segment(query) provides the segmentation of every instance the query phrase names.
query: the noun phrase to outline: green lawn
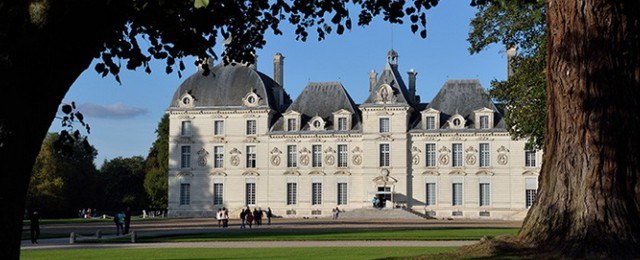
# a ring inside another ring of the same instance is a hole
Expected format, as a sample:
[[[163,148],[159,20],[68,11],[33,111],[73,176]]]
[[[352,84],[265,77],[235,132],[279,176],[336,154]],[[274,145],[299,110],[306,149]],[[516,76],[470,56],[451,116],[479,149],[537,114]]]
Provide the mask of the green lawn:
[[[306,240],[318,240],[322,241],[339,240],[478,240],[484,236],[493,237],[500,235],[510,234],[513,235],[517,233],[519,229],[511,228],[486,228],[478,229],[467,228],[463,229],[440,229],[418,230],[375,230],[361,231],[327,230],[301,231],[297,230],[267,230],[263,231],[258,229],[251,230],[247,229],[240,232],[225,233],[221,232],[211,233],[185,234],[179,235],[147,237],[140,237],[140,242],[191,242],[214,241],[283,241]]]
[[[299,259],[304,258],[305,260],[316,259],[375,259],[391,257],[402,257],[450,252],[456,248],[452,247],[433,247],[429,248],[411,247],[340,247],[336,248],[163,248],[141,249],[85,249],[63,250],[22,250],[21,259],[44,259],[48,260],[61,259],[181,259]]]

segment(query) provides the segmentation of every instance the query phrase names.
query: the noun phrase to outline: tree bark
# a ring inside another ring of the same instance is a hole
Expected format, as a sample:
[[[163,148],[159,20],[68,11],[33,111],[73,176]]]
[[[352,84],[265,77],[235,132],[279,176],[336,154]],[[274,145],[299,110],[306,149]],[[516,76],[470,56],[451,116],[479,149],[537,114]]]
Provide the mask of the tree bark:
[[[547,82],[547,113],[543,163],[539,180],[540,185],[537,199],[530,211],[519,234],[521,240],[545,252],[564,257],[638,257],[640,253],[640,152],[638,148],[640,142],[640,3],[636,1],[594,0],[567,1],[563,0],[547,0],[548,43]]]
[[[0,104],[0,173],[3,179],[0,183],[0,250],[4,259],[18,259],[20,255],[20,248],[25,199],[33,165],[40,149],[41,144],[64,96],[78,76],[88,67],[94,57],[98,56],[105,38],[113,37],[114,30],[113,19],[106,16],[105,6],[92,1],[88,3],[74,3],[59,1],[52,3],[44,1],[12,1],[0,6],[0,70],[1,88],[3,100]]]

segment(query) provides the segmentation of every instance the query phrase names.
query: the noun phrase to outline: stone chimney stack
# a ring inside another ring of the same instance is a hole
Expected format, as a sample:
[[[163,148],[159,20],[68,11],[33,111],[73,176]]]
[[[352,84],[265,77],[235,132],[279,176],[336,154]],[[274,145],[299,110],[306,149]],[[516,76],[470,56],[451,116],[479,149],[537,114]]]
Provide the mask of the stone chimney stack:
[[[517,53],[516,46],[514,45],[509,46],[511,47],[507,47],[507,78],[509,78],[511,77],[513,73],[512,62]]]
[[[274,55],[274,70],[273,79],[280,87],[276,89],[275,88],[276,100],[278,103],[278,107],[280,107],[281,108],[284,104],[284,82],[283,78],[284,68],[284,59],[285,57],[279,52]]]
[[[274,81],[278,83],[281,87],[284,87],[283,75],[284,71],[284,59],[285,57],[279,52],[274,55],[274,71],[273,75]]]
[[[372,70],[369,75],[370,87],[370,92],[374,91],[374,89],[377,79],[377,72],[376,74],[375,70]]]
[[[413,69],[411,69],[406,73],[408,73],[409,85],[409,93],[413,102],[416,102],[416,77],[418,73]]]

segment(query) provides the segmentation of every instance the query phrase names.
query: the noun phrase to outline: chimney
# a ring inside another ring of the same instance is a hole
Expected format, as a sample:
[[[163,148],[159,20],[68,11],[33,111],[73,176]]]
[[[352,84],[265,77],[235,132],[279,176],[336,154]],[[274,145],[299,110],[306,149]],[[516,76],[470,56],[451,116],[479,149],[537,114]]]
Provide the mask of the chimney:
[[[408,73],[409,85],[409,93],[413,102],[416,102],[416,79],[417,73],[414,69],[410,69],[407,73]]]
[[[513,73],[513,69],[511,64],[513,60],[517,53],[516,47],[515,45],[511,45],[511,46],[507,48],[507,78],[509,78],[511,77]]]
[[[284,102],[284,83],[283,79],[284,67],[284,59],[285,57],[279,52],[274,55],[274,72],[273,76],[274,80],[280,87],[276,89],[276,98],[279,107],[283,106]]]
[[[377,79],[377,72],[376,74],[375,70],[372,70],[369,75],[370,87],[370,92],[373,92]]]

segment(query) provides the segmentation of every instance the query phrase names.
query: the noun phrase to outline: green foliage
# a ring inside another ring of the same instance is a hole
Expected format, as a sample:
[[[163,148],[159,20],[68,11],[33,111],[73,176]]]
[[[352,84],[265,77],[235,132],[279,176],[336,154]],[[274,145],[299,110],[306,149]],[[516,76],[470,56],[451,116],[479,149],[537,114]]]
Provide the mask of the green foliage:
[[[147,197],[143,187],[144,179],[144,159],[140,156],[135,156],[128,158],[117,157],[109,161],[105,161],[100,170],[100,188],[101,196],[100,205],[107,210],[124,210],[125,207],[129,206],[133,209],[141,209],[147,207]]]
[[[95,149],[89,145],[85,137],[81,142],[76,142],[66,150],[69,154],[54,148],[60,136],[56,133],[49,133],[42,144],[40,152],[33,167],[30,184],[27,195],[26,207],[40,211],[43,216],[53,217],[64,216],[74,216],[79,208],[91,207],[94,202],[94,194],[92,188],[95,182],[96,170],[93,162],[97,153]]]
[[[145,162],[145,172],[144,187],[150,202],[150,208],[163,209],[167,208],[168,198],[168,152],[169,118],[166,113],[161,119],[156,130],[157,138],[150,149],[149,153]]]
[[[544,4],[541,0],[525,6],[517,1],[495,1],[479,7],[475,17],[471,23],[472,28],[468,40],[471,45],[469,49],[471,53],[479,52],[489,45],[495,43],[501,43],[507,46],[517,46],[519,54],[510,62],[514,73],[505,81],[492,80],[490,93],[495,100],[503,104],[506,110],[505,121],[513,138],[527,138],[532,148],[542,148],[544,133],[544,123],[546,112],[546,78],[545,74],[546,60],[546,28]]]

